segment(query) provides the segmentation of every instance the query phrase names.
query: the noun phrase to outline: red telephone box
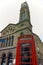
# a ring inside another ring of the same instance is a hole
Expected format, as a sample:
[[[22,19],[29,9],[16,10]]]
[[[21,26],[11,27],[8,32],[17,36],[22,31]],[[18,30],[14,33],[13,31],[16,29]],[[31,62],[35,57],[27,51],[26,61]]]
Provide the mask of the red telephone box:
[[[32,35],[23,35],[25,36],[20,36],[18,39],[17,48],[16,61],[16,65],[38,65],[37,60],[36,50],[35,45],[34,39]]]

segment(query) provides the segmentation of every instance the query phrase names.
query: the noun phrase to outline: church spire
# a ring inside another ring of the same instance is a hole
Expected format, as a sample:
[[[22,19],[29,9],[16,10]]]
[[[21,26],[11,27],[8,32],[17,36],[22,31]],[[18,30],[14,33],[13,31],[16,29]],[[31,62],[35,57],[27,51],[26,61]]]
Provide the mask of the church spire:
[[[30,22],[30,15],[29,8],[27,2],[23,2],[25,3],[21,4],[20,15],[20,20],[19,21],[21,22],[26,20]]]

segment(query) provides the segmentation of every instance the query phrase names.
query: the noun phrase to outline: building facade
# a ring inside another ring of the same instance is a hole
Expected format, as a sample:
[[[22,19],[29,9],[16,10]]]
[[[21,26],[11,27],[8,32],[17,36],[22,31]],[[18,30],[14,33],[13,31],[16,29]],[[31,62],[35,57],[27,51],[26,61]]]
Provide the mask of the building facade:
[[[27,2],[23,2],[25,3],[21,4],[20,15],[19,23],[15,24],[10,24],[5,27],[1,32],[0,40],[1,39],[6,40],[3,42],[4,41],[0,42],[0,65],[12,65],[13,64],[13,60],[16,59],[16,51],[18,39],[19,36],[24,35],[29,35],[30,34],[34,36],[35,43],[36,49],[38,60],[38,64],[42,64],[43,65],[43,46],[42,42],[38,36],[34,33],[32,31],[32,25],[30,21],[30,15],[29,8]]]

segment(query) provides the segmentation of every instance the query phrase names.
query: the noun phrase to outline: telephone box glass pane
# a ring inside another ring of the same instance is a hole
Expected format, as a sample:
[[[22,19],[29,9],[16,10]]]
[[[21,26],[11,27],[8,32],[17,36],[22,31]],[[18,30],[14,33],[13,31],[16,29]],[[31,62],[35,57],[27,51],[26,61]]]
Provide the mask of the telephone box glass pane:
[[[31,58],[22,58],[21,61],[24,62],[31,62]]]
[[[34,65],[32,64],[19,64],[22,65]]]
[[[31,56],[31,52],[23,52],[22,51],[21,56]]]
[[[22,47],[29,46],[31,45],[28,43],[22,43],[21,45]]]
[[[31,49],[27,47],[23,47],[22,46],[21,51],[29,51]]]

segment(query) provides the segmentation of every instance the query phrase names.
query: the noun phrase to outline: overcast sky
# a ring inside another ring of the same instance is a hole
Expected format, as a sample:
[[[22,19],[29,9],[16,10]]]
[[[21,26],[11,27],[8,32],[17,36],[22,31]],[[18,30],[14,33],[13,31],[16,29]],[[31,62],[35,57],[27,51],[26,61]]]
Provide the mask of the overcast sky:
[[[33,26],[33,28],[32,28],[34,33],[36,33],[41,39],[43,42],[43,0],[0,0],[0,32],[10,23],[14,23],[15,24],[19,22],[19,16],[21,4],[26,1],[27,1],[27,2],[29,6],[30,12],[31,22]]]

